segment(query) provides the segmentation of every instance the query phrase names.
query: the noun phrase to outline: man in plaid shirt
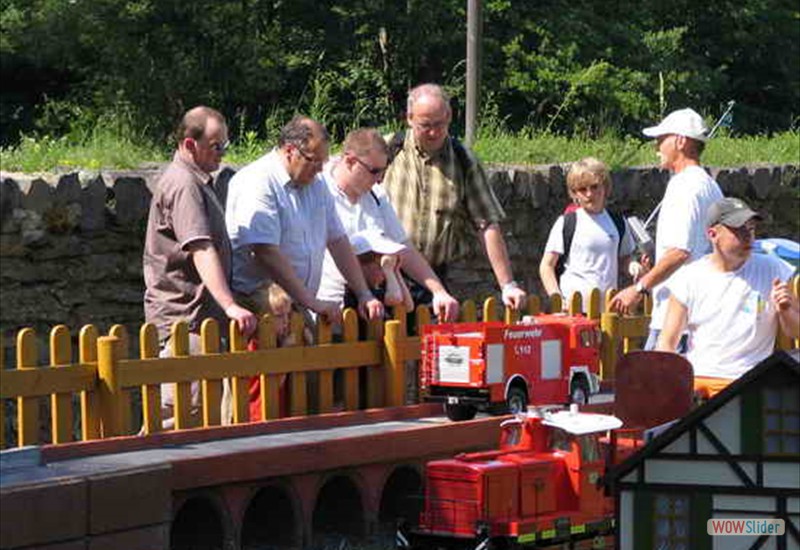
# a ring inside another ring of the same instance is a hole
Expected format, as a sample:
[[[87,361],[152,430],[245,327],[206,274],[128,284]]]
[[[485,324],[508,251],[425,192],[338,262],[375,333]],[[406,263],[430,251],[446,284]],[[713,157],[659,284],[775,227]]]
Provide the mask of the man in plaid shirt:
[[[383,185],[411,242],[425,257],[442,280],[446,280],[447,263],[457,258],[459,240],[470,226],[477,232],[502,292],[503,304],[518,309],[524,305],[526,294],[514,280],[506,245],[499,223],[506,215],[489,185],[482,167],[473,153],[449,136],[448,130],[452,115],[448,96],[439,85],[423,84],[411,90],[408,95],[407,121],[411,131],[407,132],[401,142],[396,143],[397,152],[385,175]]]

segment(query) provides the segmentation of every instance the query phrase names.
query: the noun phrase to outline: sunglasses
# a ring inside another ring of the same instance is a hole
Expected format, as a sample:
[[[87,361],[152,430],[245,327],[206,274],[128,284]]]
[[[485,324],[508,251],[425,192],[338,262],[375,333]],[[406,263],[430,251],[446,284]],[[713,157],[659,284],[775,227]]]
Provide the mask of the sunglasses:
[[[221,143],[213,143],[209,145],[209,148],[219,154],[224,154],[230,146],[230,141],[226,140],[225,142]]]
[[[382,175],[386,171],[386,167],[373,167],[369,165],[360,159],[356,156],[354,156],[355,160],[369,173],[374,176]]]
[[[191,139],[195,143],[195,147],[204,146],[218,154],[224,154],[230,146],[231,144],[229,140],[221,143],[217,143],[217,142],[205,144],[199,139]]]

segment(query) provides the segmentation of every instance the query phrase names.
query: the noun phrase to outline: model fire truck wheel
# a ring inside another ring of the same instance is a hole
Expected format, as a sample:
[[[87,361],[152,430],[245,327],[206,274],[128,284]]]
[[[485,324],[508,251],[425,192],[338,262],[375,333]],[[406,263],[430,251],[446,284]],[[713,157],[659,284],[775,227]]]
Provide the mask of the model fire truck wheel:
[[[513,414],[526,413],[528,405],[528,397],[526,391],[522,388],[518,386],[514,386],[509,389],[506,402],[509,413]]]
[[[576,376],[572,381],[570,389],[570,402],[582,405],[588,404],[589,396],[590,392],[588,383],[583,376]]]
[[[477,410],[475,406],[460,404],[445,404],[445,412],[447,417],[452,421],[464,421],[473,419],[475,417]]]

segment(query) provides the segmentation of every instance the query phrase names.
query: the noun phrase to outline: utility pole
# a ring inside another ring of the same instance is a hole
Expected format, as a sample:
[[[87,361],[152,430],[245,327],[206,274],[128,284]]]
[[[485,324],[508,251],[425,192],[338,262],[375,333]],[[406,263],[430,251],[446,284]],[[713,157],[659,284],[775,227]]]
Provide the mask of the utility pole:
[[[475,138],[479,100],[480,60],[480,51],[482,28],[482,17],[480,0],[467,0],[468,7],[467,18],[467,59],[465,140],[466,146],[472,146]]]

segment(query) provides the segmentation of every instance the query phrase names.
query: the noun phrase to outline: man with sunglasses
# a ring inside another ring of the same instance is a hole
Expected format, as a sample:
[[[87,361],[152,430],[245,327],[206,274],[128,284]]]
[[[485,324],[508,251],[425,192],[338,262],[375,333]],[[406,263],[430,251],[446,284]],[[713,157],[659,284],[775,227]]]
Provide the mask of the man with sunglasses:
[[[778,327],[792,338],[800,338],[800,310],[797,297],[793,295],[787,283],[794,271],[787,263],[766,254],[752,254],[756,222],[762,218],[738,198],[725,198],[713,204],[708,211],[705,232],[712,246],[711,253],[688,266],[670,280],[670,298],[657,349],[664,351],[675,351],[683,330],[689,328],[689,344],[687,356],[694,369],[696,391],[707,399],[773,353]]]
[[[423,84],[409,91],[407,106],[407,121],[410,131],[395,135],[390,144],[393,159],[387,171],[383,184],[399,217],[412,245],[421,252],[439,276],[446,281],[448,265],[459,257],[459,252],[464,249],[460,241],[469,232],[476,233],[486,253],[501,291],[503,304],[518,309],[524,305],[526,294],[514,280],[505,240],[500,225],[505,213],[489,185],[482,167],[475,154],[448,135],[452,115],[448,96],[439,85]]]
[[[327,250],[357,296],[361,315],[368,319],[383,318],[383,306],[370,292],[336,211],[333,200],[324,181],[319,175],[328,158],[329,138],[325,127],[308,117],[297,116],[282,128],[277,148],[238,171],[229,182],[226,213],[226,222],[234,253],[234,290],[260,311],[269,312],[268,304],[259,303],[259,297],[266,294],[260,291],[274,281],[283,288],[296,303],[333,323],[341,323],[341,311],[338,303],[317,298],[324,254]]]
[[[160,177],[150,207],[143,257],[143,270],[146,288],[144,298],[145,319],[156,326],[163,346],[162,356],[171,354],[168,341],[172,324],[183,319],[189,323],[191,352],[198,354],[200,325],[205,318],[217,319],[224,334],[229,319],[235,320],[244,334],[251,334],[258,324],[255,315],[235,302],[229,283],[231,275],[231,249],[224,223],[224,210],[211,187],[213,179],[210,174],[217,170],[227,145],[228,130],[223,116],[217,110],[201,106],[190,110],[184,115],[178,130],[178,146],[171,163]],[[162,388],[162,417],[166,428],[172,425],[173,385],[165,384]],[[192,386],[192,409],[194,420],[198,420],[199,400],[199,386],[195,382]]]
[[[379,185],[387,166],[388,149],[385,140],[377,130],[372,128],[363,128],[350,132],[346,137],[341,156],[328,164],[322,172],[336,205],[336,211],[349,237],[365,230],[373,230],[383,234],[393,241],[405,245],[399,256],[402,269],[432,293],[434,313],[443,321],[454,322],[458,315],[459,304],[446,290],[423,256],[409,243],[405,232],[387,196]],[[339,302],[344,300],[346,283],[330,255],[326,253],[323,265],[323,275],[317,298]]]
[[[661,167],[673,173],[666,187],[657,222],[655,265],[632,285],[620,291],[609,305],[612,310],[624,314],[631,314],[644,295],[652,293],[653,305],[649,336],[644,349],[654,350],[663,323],[669,296],[668,279],[685,265],[705,255],[710,249],[704,230],[704,218],[709,206],[724,197],[718,184],[700,165],[700,157],[704,149],[708,131],[702,117],[692,109],[687,108],[674,111],[668,115],[656,126],[643,129],[643,135],[654,138]]]

